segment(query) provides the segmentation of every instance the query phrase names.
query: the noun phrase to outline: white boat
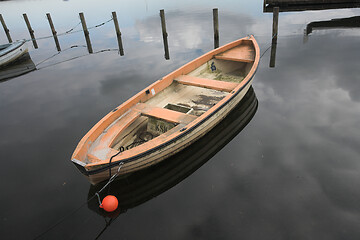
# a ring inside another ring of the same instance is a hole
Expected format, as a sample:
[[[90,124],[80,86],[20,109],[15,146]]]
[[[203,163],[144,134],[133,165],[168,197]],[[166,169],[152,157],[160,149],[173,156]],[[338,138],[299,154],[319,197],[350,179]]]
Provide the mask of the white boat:
[[[4,67],[0,67],[0,82],[6,81],[19,76],[26,74],[35,70],[36,70],[36,68],[35,64],[32,60],[29,53],[26,53],[21,56],[15,61],[11,64],[9,64]]]
[[[28,49],[25,43],[25,41],[21,41],[17,42],[7,44],[1,45],[0,46],[0,67],[2,67],[16,60],[24,54],[28,52]]]

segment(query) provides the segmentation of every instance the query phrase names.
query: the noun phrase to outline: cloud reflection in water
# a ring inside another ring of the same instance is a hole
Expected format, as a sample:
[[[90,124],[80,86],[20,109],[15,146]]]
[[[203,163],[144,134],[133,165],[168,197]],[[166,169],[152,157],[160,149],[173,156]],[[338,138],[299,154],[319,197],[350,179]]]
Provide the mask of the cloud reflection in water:
[[[358,14],[359,10],[348,10],[281,14],[276,69],[268,69],[268,54],[264,55],[253,85],[260,103],[258,112],[246,129],[212,158],[209,162],[188,178],[162,195],[128,212],[105,233],[103,237],[179,239],[189,238],[268,239],[359,239],[360,193],[356,184],[359,180],[360,133],[358,129],[360,121],[359,83],[358,30],[331,30],[312,33],[307,43],[303,44],[303,30],[308,22]],[[112,53],[93,55],[55,67],[33,72],[0,84],[0,105],[1,119],[0,155],[4,162],[0,186],[7,191],[1,199],[1,205],[7,207],[2,212],[4,220],[0,227],[5,236],[14,236],[20,238],[29,233],[33,235],[73,209],[73,202],[81,204],[89,186],[68,161],[76,143],[92,125],[113,108],[154,81],[212,48],[213,44],[211,11],[191,13],[179,10],[166,12],[170,51],[170,61],[164,59],[159,18],[157,14],[136,20],[136,24],[123,31],[133,33],[130,37],[123,34],[125,57]],[[268,46],[271,36],[271,15],[236,14],[219,10],[220,45],[250,33],[257,35],[261,47]],[[49,237],[64,236],[94,237],[103,223],[92,217],[91,212],[86,209],[62,225],[60,229],[50,233]],[[100,35],[92,34],[95,47],[108,47],[116,42],[111,34]],[[11,196],[26,196],[28,203],[24,206],[22,201]],[[8,181],[19,175],[30,180],[25,182],[20,178]],[[19,226],[24,230],[14,233],[13,229]],[[76,41],[83,42],[83,35],[78,35]],[[43,59],[39,48],[36,59]],[[75,224],[79,231],[71,232]],[[51,49],[53,43],[49,42],[46,47]],[[24,152],[28,158],[24,160]]]

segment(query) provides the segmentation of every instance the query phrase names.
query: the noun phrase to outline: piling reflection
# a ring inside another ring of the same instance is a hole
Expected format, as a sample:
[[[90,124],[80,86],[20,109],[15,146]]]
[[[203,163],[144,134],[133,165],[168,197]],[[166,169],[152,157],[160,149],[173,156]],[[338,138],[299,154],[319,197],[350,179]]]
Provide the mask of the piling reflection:
[[[85,38],[88,50],[88,51],[90,54],[94,52],[93,51],[90,38],[89,33],[85,19],[84,15],[85,14],[81,12],[80,14],[79,12],[79,15],[81,22]]]
[[[26,13],[24,13],[23,16],[25,22],[29,32],[34,48],[37,49],[38,47],[36,39],[34,34],[34,30],[32,28],[29,20]]]
[[[169,54],[168,39],[168,35],[166,30],[166,26],[165,15],[164,9],[162,9],[161,11],[160,9],[160,14],[161,22],[162,32],[164,48],[165,55],[164,55],[166,60],[169,60],[170,58]]]
[[[213,10],[213,20],[214,36],[214,49],[218,48],[219,46],[219,32],[218,15],[218,9],[216,8],[214,9]]]
[[[122,57],[124,55],[124,51],[122,41],[121,33],[119,25],[117,18],[117,15],[115,11],[113,13],[112,11],[112,16],[114,23],[116,33],[118,44],[119,52]]]
[[[57,33],[54,26],[50,13],[47,13],[46,15],[49,22],[50,27],[52,32],[56,47],[58,51],[61,51],[61,48],[58,40]]]
[[[98,202],[95,198],[88,202],[88,208],[102,216],[106,217],[115,218],[120,214],[145,202],[155,197],[171,188],[193,173],[210,159],[228,143],[251,121],[257,110],[258,102],[252,86],[242,100],[224,120],[202,138],[181,152],[166,160],[154,166],[142,171],[136,172],[114,182],[100,194],[101,199],[110,194],[116,196],[119,202],[118,210],[113,213],[108,213],[99,208]],[[91,185],[88,194],[88,199],[92,198],[104,185]]]
[[[8,29],[4,19],[3,18],[2,14],[0,14],[0,21],[3,27],[5,33],[8,39],[9,43],[13,42],[12,41],[12,39],[9,32],[10,32],[9,29]]]
[[[273,20],[272,37],[271,49],[270,62],[269,67],[272,68],[276,67],[275,66],[276,51],[278,34],[278,26],[279,8],[277,7],[275,7],[273,13]]]

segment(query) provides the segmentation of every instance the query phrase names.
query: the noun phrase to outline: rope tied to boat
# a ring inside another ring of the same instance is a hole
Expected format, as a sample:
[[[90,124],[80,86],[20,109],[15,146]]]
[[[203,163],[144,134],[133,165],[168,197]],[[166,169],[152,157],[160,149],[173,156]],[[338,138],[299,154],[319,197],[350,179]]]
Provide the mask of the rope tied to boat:
[[[273,44],[274,43],[270,43],[266,50],[262,53],[264,54],[261,54],[260,59],[264,56],[266,52],[270,49]],[[277,33],[276,33],[272,36],[271,41],[275,38],[276,35],[277,37]]]
[[[100,205],[102,205],[99,193],[101,193],[111,182],[115,180],[119,173],[124,162],[120,162],[119,165],[117,172],[113,175],[105,185],[90,198],[76,209],[69,214],[63,217],[54,224],[40,234],[35,237],[34,239],[38,239],[40,238],[48,232],[56,227],[60,224],[65,220],[67,219],[77,212],[88,203],[96,197],[97,197]],[[116,155],[115,153],[114,157]],[[118,154],[121,152],[117,153]]]
[[[96,191],[95,195],[97,196],[100,207],[102,204],[98,191],[97,193]]]
[[[112,178],[111,171],[111,163],[113,158],[117,156],[124,151],[125,151],[124,147],[120,147],[119,152],[115,154],[112,156],[111,157],[109,161],[109,167],[108,165],[109,169],[109,176],[110,180]],[[117,173],[119,173],[120,169],[120,166],[119,168]],[[120,162],[120,164],[123,164],[123,162]]]
[[[41,61],[35,65],[36,67],[41,64],[49,60],[62,53],[68,50],[75,48],[82,47],[86,48],[88,46],[82,45],[73,45],[63,50],[58,52],[47,58]]]
[[[122,166],[123,166],[124,162],[120,162],[119,165],[117,172],[109,178],[108,182],[98,191],[96,192],[94,196],[97,196],[99,203],[100,207],[102,204],[99,193],[101,193],[110,183],[114,181],[119,174]],[[113,157],[120,153],[119,151],[118,153],[113,156]],[[110,170],[111,172],[111,167]]]

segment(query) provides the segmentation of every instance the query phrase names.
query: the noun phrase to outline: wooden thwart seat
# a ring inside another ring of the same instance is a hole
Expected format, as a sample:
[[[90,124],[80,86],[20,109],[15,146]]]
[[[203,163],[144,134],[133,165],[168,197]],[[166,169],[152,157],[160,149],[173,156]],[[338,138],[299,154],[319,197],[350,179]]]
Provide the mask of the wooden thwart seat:
[[[255,51],[251,45],[241,45],[237,47],[236,47],[224,52],[214,56],[217,59],[234,61],[243,62],[254,62],[255,58]]]
[[[134,110],[139,111],[142,115],[146,116],[153,117],[167,121],[173,123],[182,123],[187,124],[191,122],[197,118],[197,116],[183,113],[163,108],[151,106],[144,103],[138,103],[134,108]]]
[[[215,80],[204,78],[200,78],[187,75],[180,75],[179,77],[175,78],[175,81],[185,85],[190,85],[200,87],[217,90],[219,91],[230,92],[238,85],[238,83],[232,82],[228,82]]]

